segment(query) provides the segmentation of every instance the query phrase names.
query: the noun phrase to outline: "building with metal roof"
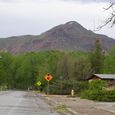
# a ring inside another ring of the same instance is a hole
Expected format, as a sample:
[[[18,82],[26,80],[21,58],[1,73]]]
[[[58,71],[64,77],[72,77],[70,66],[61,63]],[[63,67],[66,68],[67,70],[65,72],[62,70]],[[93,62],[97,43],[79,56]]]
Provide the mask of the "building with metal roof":
[[[115,80],[115,74],[93,74],[92,76],[88,78],[89,79],[87,80],[96,78],[99,79],[111,79]]]
[[[115,85],[115,74],[94,74],[87,79],[90,83],[92,80],[102,80],[109,81],[107,82],[111,85]]]

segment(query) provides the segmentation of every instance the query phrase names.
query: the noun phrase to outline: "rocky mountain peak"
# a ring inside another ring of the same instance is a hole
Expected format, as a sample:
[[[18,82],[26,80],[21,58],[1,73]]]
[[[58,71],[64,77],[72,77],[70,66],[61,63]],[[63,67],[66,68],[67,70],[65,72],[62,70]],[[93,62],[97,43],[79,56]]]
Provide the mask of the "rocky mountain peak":
[[[74,21],[70,21],[66,23],[63,25],[63,28],[68,32],[73,34],[74,33],[79,34],[83,33],[87,33],[88,30],[78,23],[79,22]]]
[[[70,21],[65,24],[69,24],[68,25],[78,24],[76,21]]]
[[[75,36],[81,34],[87,34],[89,31],[82,26],[78,23],[75,21],[70,21],[64,24],[59,25],[53,28],[42,34],[44,36],[54,37],[57,36],[64,36],[66,34]]]

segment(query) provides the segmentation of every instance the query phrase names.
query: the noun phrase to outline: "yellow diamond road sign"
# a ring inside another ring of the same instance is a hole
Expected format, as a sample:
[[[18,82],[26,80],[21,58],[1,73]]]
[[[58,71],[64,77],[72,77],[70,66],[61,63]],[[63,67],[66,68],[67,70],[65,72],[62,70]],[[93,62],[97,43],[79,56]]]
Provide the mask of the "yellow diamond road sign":
[[[37,83],[38,86],[41,86],[42,83],[39,81]]]
[[[45,78],[46,81],[49,81],[53,79],[52,75],[49,73],[47,73],[44,78]]]

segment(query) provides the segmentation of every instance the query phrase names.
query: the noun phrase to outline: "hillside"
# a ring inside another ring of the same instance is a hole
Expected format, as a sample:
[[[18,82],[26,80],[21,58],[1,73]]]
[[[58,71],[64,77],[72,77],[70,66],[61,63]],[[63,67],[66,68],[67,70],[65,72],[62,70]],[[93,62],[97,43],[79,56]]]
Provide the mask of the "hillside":
[[[14,54],[19,53],[33,51],[50,50],[66,50],[73,51],[78,50],[83,51],[87,51],[92,49],[95,41],[96,39],[100,39],[100,40],[102,44],[102,48],[105,50],[109,49],[112,45],[115,45],[115,39],[110,38],[104,35],[96,34],[95,33],[91,31],[86,29],[78,23],[74,21],[71,21],[64,24],[59,25],[45,32],[40,35],[36,36],[31,35],[19,36],[15,36],[7,38],[1,39],[0,40],[0,49],[3,50],[11,52]]]

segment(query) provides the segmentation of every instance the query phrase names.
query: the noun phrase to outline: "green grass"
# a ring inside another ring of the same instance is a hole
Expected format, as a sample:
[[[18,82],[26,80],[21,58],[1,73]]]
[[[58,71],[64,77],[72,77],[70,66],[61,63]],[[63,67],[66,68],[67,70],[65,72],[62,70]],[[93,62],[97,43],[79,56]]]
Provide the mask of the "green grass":
[[[62,115],[66,115],[66,114],[68,111],[67,106],[62,104],[59,104],[53,107],[54,112],[55,111],[62,114]]]

